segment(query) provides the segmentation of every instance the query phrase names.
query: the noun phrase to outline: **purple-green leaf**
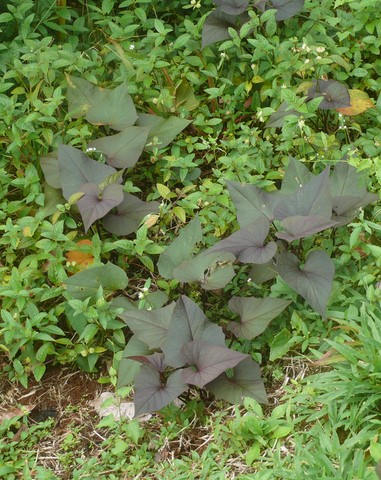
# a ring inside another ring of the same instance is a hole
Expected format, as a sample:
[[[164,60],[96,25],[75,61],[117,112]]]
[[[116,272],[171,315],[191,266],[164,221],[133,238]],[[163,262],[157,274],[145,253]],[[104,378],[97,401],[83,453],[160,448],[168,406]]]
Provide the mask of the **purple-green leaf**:
[[[182,370],[182,379],[187,383],[196,385],[202,388],[227,369],[235,367],[238,363],[247,357],[247,355],[230,349],[229,348],[211,344],[204,341],[197,340],[188,343],[183,346],[181,350],[181,355],[184,363],[191,366]]]
[[[137,125],[150,128],[147,142],[145,148],[150,151],[156,147],[160,149],[169,145],[181,131],[189,125],[192,121],[180,117],[172,116],[166,118],[150,114],[139,113],[139,117]]]
[[[86,117],[87,121],[94,125],[108,125],[112,128],[120,131],[132,125],[134,125],[138,118],[133,101],[128,91],[128,87],[125,82],[114,89],[104,89],[99,92],[93,105],[88,111]]]
[[[134,399],[135,409],[135,416],[160,410],[165,406],[169,404],[185,391],[189,387],[182,381],[182,370],[174,371],[167,379],[162,378],[160,372],[150,365],[143,365],[140,370],[135,382],[135,395]]]
[[[312,86],[309,88],[307,98],[308,100],[318,97],[323,97],[323,99],[319,105],[319,108],[324,110],[342,108],[351,106],[350,97],[348,89],[346,86],[334,80],[326,80],[320,79],[313,82]]]
[[[266,128],[279,128],[283,126],[285,118],[292,115],[300,117],[299,116],[302,114],[294,109],[289,108],[289,107],[288,103],[284,101],[281,104],[278,108],[277,111],[272,114],[271,115],[266,125]]]
[[[260,217],[254,222],[242,228],[227,238],[216,243],[209,251],[218,252],[230,252],[236,256],[237,260],[243,263],[250,263],[261,264],[266,263],[272,259],[277,251],[277,246],[275,242],[270,242],[266,245],[263,244],[269,232],[270,223],[266,218]]]
[[[209,14],[204,23],[202,33],[202,48],[214,43],[230,38],[229,28],[238,29],[240,25],[250,20],[249,15],[245,12],[239,15],[225,13],[221,8],[218,8]]]
[[[90,108],[97,102],[98,96],[102,90],[101,88],[85,79],[79,77],[67,76],[67,84],[68,82],[66,97],[67,95],[69,115],[73,118],[79,118],[85,115]]]
[[[232,374],[228,375],[224,372],[211,382],[204,387],[214,394],[216,398],[225,400],[233,404],[237,404],[242,403],[245,397],[253,398],[261,403],[268,403],[267,397],[259,366],[258,364],[249,357],[240,362],[233,370]]]
[[[194,340],[203,340],[209,343],[222,346],[225,346],[225,337],[222,328],[210,322],[199,307],[191,300],[187,296],[182,296],[176,303],[167,335],[166,340],[162,348],[165,355],[166,361],[169,365],[176,368],[185,365],[180,353],[183,345]]]
[[[132,384],[141,367],[141,363],[128,357],[149,355],[151,352],[149,348],[145,343],[140,341],[134,334],[128,342],[123,352],[123,356],[120,360],[118,370],[118,387],[121,387]]]
[[[122,318],[139,340],[147,344],[151,349],[161,348],[166,340],[167,334],[173,313],[175,304],[174,302],[169,305],[156,310],[128,310],[120,314],[119,317]]]
[[[303,9],[304,5],[304,0],[271,0],[272,7],[276,9],[275,19],[278,21],[285,20],[292,17],[298,13]]]
[[[251,269],[248,275],[250,280],[259,285],[276,277],[277,273],[274,258],[265,264],[255,264]]]
[[[158,212],[160,204],[154,201],[150,202],[145,202],[130,194],[124,193],[123,201],[117,206],[116,213],[110,213],[105,216],[103,220],[103,224],[106,230],[116,235],[127,235],[135,231],[136,231],[144,217],[149,214]]]
[[[103,217],[113,208],[120,204],[123,200],[124,195],[123,192],[123,186],[115,183],[107,185],[102,192],[98,184],[88,183],[81,186],[80,191],[85,195],[76,202],[83,221],[86,232],[95,221]]]
[[[216,5],[218,6],[221,11],[227,14],[232,15],[238,15],[242,13],[247,9],[249,2],[249,0],[213,0]]]
[[[327,305],[332,288],[334,274],[335,270],[334,263],[326,253],[321,250],[311,252],[308,256],[304,265],[302,266],[298,258],[290,252],[282,252],[277,258],[277,269],[279,274],[284,281],[299,294],[325,319]]]
[[[292,157],[290,157],[281,186],[281,192],[284,194],[292,193],[300,190],[301,186],[308,184],[314,177],[313,175],[303,163],[299,161]]]
[[[58,189],[62,188],[61,178],[59,170],[59,167],[57,153],[56,151],[49,153],[42,157],[40,157],[40,162],[41,168],[44,174],[47,184],[52,187]]]
[[[271,297],[262,298],[248,297],[239,297],[233,296],[230,300],[228,304],[229,309],[240,317],[240,322],[230,322],[228,328],[233,332],[235,336],[245,338],[250,340],[261,334],[272,320],[282,312],[290,303],[290,301]]]
[[[89,147],[98,150],[106,155],[108,164],[116,168],[129,168],[135,165],[142,153],[145,145],[147,141],[149,129],[144,127],[135,126],[131,126],[126,128],[118,134],[101,138],[90,142]]]
[[[338,225],[336,220],[331,218],[330,219],[317,215],[311,215],[305,216],[297,215],[288,217],[281,221],[280,224],[283,229],[275,234],[278,238],[283,239],[289,242],[315,234],[328,228],[334,227]]]

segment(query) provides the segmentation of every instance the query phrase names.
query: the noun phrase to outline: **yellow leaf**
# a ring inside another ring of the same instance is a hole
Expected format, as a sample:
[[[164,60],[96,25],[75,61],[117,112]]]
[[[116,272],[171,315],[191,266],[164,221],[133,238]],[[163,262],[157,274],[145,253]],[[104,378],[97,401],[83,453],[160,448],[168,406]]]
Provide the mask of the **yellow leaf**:
[[[336,110],[344,115],[348,115],[352,116],[360,114],[371,108],[374,108],[374,105],[372,101],[369,97],[367,93],[357,89],[349,89],[351,107],[337,108]]]

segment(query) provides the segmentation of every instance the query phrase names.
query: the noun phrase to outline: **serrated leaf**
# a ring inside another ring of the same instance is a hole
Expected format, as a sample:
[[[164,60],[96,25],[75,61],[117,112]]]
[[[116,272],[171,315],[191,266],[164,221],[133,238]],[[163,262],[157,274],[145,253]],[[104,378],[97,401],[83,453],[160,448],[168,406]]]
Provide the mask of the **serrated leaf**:
[[[127,83],[124,83],[112,90],[106,89],[101,90],[97,95],[96,99],[91,107],[87,112],[86,118],[88,122],[94,125],[108,125],[112,128],[120,131],[135,124],[138,118],[133,101],[128,91]]]
[[[147,344],[149,348],[155,349],[162,347],[166,340],[167,334],[175,305],[174,302],[169,305],[155,310],[128,310],[120,314],[119,317],[122,318],[139,340]]]
[[[128,285],[128,279],[126,273],[120,268],[110,263],[104,265],[91,267],[72,276],[66,280],[67,293],[70,297],[81,300],[84,300],[89,297],[95,299],[100,286],[103,288],[104,295],[106,296],[118,290],[123,290]]]
[[[105,216],[110,210],[118,205],[122,202],[124,197],[123,190],[123,186],[118,184],[112,184],[105,187],[103,191],[100,190],[99,185],[90,183],[88,183],[81,186],[80,189],[84,195],[76,202],[83,221],[86,232],[95,221]]]
[[[112,166],[105,165],[91,159],[78,149],[67,145],[60,145],[58,151],[58,155],[59,171],[62,185],[63,195],[68,200],[70,196],[80,191],[81,186],[87,183],[94,183],[99,185],[105,178],[116,173],[116,171]]]
[[[266,245],[263,244],[269,232],[270,223],[266,218],[260,217],[254,222],[244,227],[230,236],[226,239],[222,240],[213,246],[209,251],[216,252],[229,252],[235,255],[238,261],[245,263],[256,263],[261,264],[266,263],[272,259],[277,251],[277,246],[275,242],[270,242]]]
[[[245,397],[253,398],[261,403],[268,403],[267,397],[260,371],[259,365],[249,357],[241,361],[237,366],[233,368],[233,375],[227,376],[225,372],[223,373],[211,382],[205,385],[205,388],[214,394],[216,398],[225,400],[233,404],[238,404],[242,403]]]
[[[158,371],[150,365],[143,365],[135,381],[135,395],[134,399],[135,409],[135,417],[144,413],[148,413],[159,410],[173,401],[188,388],[182,379],[182,371],[180,370],[173,372],[164,383]]]
[[[246,297],[239,297],[233,296],[229,301],[228,306],[230,310],[240,316],[240,322],[230,322],[228,328],[233,332],[236,337],[242,337],[250,340],[261,334],[272,320],[282,312],[291,302],[287,300],[283,300],[278,298],[268,297],[264,298]]]
[[[326,309],[328,301],[332,288],[333,280],[335,269],[333,262],[324,251],[319,250],[310,252],[305,263],[302,267],[298,258],[294,255],[288,252],[281,253],[277,258],[276,266],[279,274],[284,281],[299,294],[325,319],[326,313]]]
[[[183,346],[189,342],[195,340],[203,340],[212,344],[223,346],[225,345],[225,337],[222,328],[210,322],[199,307],[191,300],[185,296],[181,296],[175,306],[165,342],[162,348],[165,355],[166,362],[171,366],[177,368],[183,366],[184,362],[180,353]]]
[[[234,367],[241,361],[249,356],[225,347],[217,346],[200,340],[196,340],[188,343],[183,346],[181,350],[181,355],[184,363],[191,366],[182,370],[182,378],[184,382],[195,385],[202,388],[217,377],[226,370]]]
[[[126,128],[116,135],[109,136],[94,140],[89,143],[89,148],[94,148],[106,155],[107,161],[108,164],[116,168],[129,168],[134,166],[140,157],[147,142],[149,128],[136,126],[131,126]]]
[[[145,202],[130,194],[124,193],[123,201],[117,206],[117,213],[110,213],[105,216],[103,220],[103,224],[106,230],[116,235],[128,235],[133,232],[136,231],[145,216],[159,211],[160,204],[154,201],[150,202]]]
[[[184,130],[192,121],[175,116],[171,116],[167,118],[159,117],[155,115],[139,113],[137,125],[150,128],[146,146],[145,148],[150,151],[156,147],[160,149],[165,147],[171,143],[180,132]]]
[[[166,249],[160,256],[157,264],[160,275],[166,279],[170,279],[174,278],[174,269],[180,265],[184,261],[191,258],[193,248],[197,243],[202,241],[201,223],[197,215],[191,222],[182,229],[179,235]]]

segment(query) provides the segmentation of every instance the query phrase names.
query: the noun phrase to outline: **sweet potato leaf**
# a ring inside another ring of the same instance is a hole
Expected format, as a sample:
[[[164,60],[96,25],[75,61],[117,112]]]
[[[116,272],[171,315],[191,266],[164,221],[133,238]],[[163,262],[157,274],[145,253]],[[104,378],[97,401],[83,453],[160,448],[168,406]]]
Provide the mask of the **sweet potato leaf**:
[[[304,5],[304,0],[271,0],[270,2],[273,8],[277,10],[275,14],[275,19],[278,21],[285,20],[292,17],[298,13],[303,9]]]
[[[228,328],[233,332],[235,336],[245,338],[250,340],[261,334],[266,328],[273,318],[277,316],[291,303],[290,301],[271,297],[262,298],[248,297],[241,297],[233,296],[229,301],[228,306],[230,310],[240,316],[240,322],[230,322]]]
[[[249,2],[249,0],[213,0],[216,5],[218,6],[221,11],[227,14],[232,15],[238,15],[242,13],[247,9]]]
[[[312,180],[314,176],[303,163],[299,161],[292,157],[290,157],[281,186],[281,192],[285,194],[294,192],[300,190],[301,186],[308,184]]]
[[[171,366],[177,368],[183,366],[184,362],[180,353],[182,346],[187,343],[194,340],[203,340],[209,343],[222,346],[225,346],[225,337],[222,328],[210,322],[200,308],[192,300],[185,296],[181,296],[176,303],[167,335],[166,340],[162,348],[165,355],[166,362]]]
[[[49,153],[42,157],[40,157],[40,164],[45,178],[48,185],[54,188],[58,189],[62,188],[61,178],[59,170],[58,157],[58,153],[55,151]]]
[[[134,334],[128,342],[125,348],[121,359],[119,363],[118,372],[118,388],[128,385],[132,384],[141,367],[141,363],[128,357],[147,355],[149,355],[151,352],[149,348],[145,343],[140,341]]]
[[[139,113],[137,125],[142,127],[146,127],[150,128],[147,141],[145,148],[150,151],[155,147],[160,149],[165,147],[171,143],[179,133],[191,123],[191,120],[184,119],[176,116],[172,116],[165,118],[149,114]]]
[[[241,404],[245,397],[250,397],[255,399],[261,403],[268,403],[267,397],[259,366],[258,364],[249,357],[244,359],[233,368],[232,375],[228,375],[224,372],[211,382],[205,385],[205,388],[214,394],[216,398],[225,400],[233,404]]]
[[[325,252],[321,250],[311,251],[307,257],[305,264],[302,267],[298,258],[293,254],[288,252],[284,252],[279,255],[276,262],[278,273],[285,282],[298,293],[325,319],[326,313],[326,309],[332,287],[335,268],[333,262]]]
[[[286,218],[279,223],[284,230],[276,232],[276,237],[291,242],[295,240],[309,236],[329,228],[338,226],[336,219],[323,217],[318,215],[310,215],[306,216],[298,215],[294,215]]]
[[[250,20],[249,15],[245,12],[239,15],[225,13],[220,7],[218,7],[208,15],[204,23],[202,33],[202,48],[214,43],[230,38],[229,29],[230,28],[238,29],[240,25]]]
[[[374,108],[374,105],[372,101],[369,97],[367,93],[361,90],[357,89],[349,89],[350,101],[350,107],[345,107],[337,108],[336,110],[344,115],[348,115],[352,116],[360,114],[371,108]]]
[[[294,109],[289,108],[289,104],[285,101],[281,103],[276,112],[272,113],[266,125],[266,128],[278,128],[282,127],[284,123],[284,119],[288,116],[293,115],[298,117],[302,114]]]
[[[102,90],[101,88],[85,79],[67,75],[67,84],[68,82],[66,97],[67,95],[69,115],[73,118],[79,118],[85,115],[90,108],[97,102],[98,96]]]
[[[250,280],[259,285],[276,277],[277,273],[274,258],[265,264],[256,264],[250,269],[249,276]]]
[[[183,346],[181,350],[181,356],[184,363],[190,366],[182,370],[182,378],[184,382],[196,385],[201,388],[210,382],[227,369],[235,367],[239,362],[248,357],[247,355],[230,349],[229,348],[211,344],[201,340],[197,340],[188,343]]]
[[[109,136],[94,140],[89,143],[89,148],[94,148],[106,155],[107,161],[108,164],[116,168],[129,168],[135,165],[142,153],[148,137],[149,128],[136,126],[131,126],[126,128],[116,135]]]
[[[323,97],[323,99],[319,105],[319,108],[324,110],[331,109],[335,109],[339,108],[350,107],[350,97],[348,89],[346,86],[334,80],[326,80],[320,79],[316,81],[313,81],[311,86],[308,91],[307,98],[308,100],[319,97]]]

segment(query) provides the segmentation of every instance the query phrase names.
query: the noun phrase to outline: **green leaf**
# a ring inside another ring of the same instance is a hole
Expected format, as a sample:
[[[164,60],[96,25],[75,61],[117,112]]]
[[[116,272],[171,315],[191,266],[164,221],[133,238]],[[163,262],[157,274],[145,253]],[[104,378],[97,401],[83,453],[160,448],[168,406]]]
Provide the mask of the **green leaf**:
[[[67,93],[69,115],[73,118],[79,118],[85,115],[90,108],[97,102],[98,96],[102,90],[101,88],[85,79],[71,76],[67,76],[67,84],[68,82]]]
[[[264,298],[246,297],[239,297],[233,296],[229,301],[228,306],[230,310],[240,316],[240,322],[230,322],[228,328],[233,332],[236,337],[242,337],[250,340],[258,336],[267,328],[268,324],[286,308],[291,302],[287,300],[283,300],[278,298],[268,297]]]
[[[199,105],[199,101],[196,98],[194,94],[193,88],[188,81],[184,78],[181,82],[177,87],[175,91],[175,102],[176,108],[183,107],[190,111],[195,109]]]
[[[122,269],[111,263],[105,265],[90,267],[68,278],[66,282],[68,296],[75,299],[84,300],[90,296],[94,301],[100,286],[103,288],[104,295],[106,296],[116,291],[125,289],[128,283],[128,279],[126,273]]]
[[[141,341],[134,335],[129,340],[124,350],[122,357],[119,363],[118,372],[118,388],[132,384],[134,382],[135,378],[139,372],[141,367],[141,363],[132,359],[127,357],[136,356],[140,356],[149,355],[151,352],[147,344]]]
[[[184,261],[191,258],[193,248],[197,243],[202,241],[202,235],[201,224],[197,215],[189,224],[182,229],[179,235],[166,249],[160,256],[157,264],[160,275],[166,279],[170,279],[174,278],[174,269],[180,265]]]
[[[333,262],[325,252],[321,250],[311,251],[307,257],[305,264],[302,267],[297,257],[290,253],[284,252],[279,255],[276,262],[278,273],[286,283],[298,293],[325,319],[326,313],[326,308],[332,288],[333,280],[335,269]]]
[[[145,127],[131,126],[126,128],[118,134],[97,139],[89,143],[89,147],[97,149],[106,155],[108,164],[116,168],[129,168],[134,166],[137,162],[142,153],[148,137],[149,129]]]

